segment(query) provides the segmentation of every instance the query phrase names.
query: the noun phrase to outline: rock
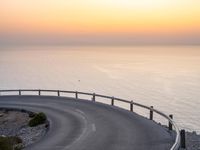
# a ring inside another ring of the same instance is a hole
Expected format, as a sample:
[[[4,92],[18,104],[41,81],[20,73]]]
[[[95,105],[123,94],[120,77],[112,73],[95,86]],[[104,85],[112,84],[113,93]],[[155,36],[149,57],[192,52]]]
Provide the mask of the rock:
[[[1,112],[0,115],[0,117],[3,117],[4,116]]]
[[[35,115],[35,113],[31,112],[29,114],[30,119],[31,117],[32,119]]]
[[[200,135],[196,134],[198,133],[194,131],[192,132],[186,132],[186,144],[187,150],[200,150]]]
[[[0,136],[16,136],[23,140],[23,144],[17,145],[17,147],[15,147],[20,149],[22,146],[23,148],[37,141],[42,137],[45,135],[48,130],[48,128],[49,124],[47,120],[45,123],[35,127],[30,127],[29,128],[28,123],[30,119],[29,117],[35,115],[35,113],[30,113],[24,110],[23,111],[19,110],[20,111],[12,110],[9,111],[5,109],[0,112],[0,114],[3,114],[3,117],[0,118]],[[4,113],[5,112],[7,113]]]
[[[15,150],[20,150],[24,148],[24,147],[23,143],[18,143],[20,144],[16,144],[14,147]]]
[[[45,126],[45,128],[49,128],[49,123],[46,123]]]

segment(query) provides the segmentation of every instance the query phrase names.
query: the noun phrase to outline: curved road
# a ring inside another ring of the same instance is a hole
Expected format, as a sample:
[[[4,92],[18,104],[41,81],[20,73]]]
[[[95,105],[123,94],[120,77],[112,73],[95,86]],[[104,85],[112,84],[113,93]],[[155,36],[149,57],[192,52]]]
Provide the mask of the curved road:
[[[50,122],[50,129],[44,137],[38,142],[26,148],[28,150],[169,150],[171,145],[173,144],[172,136],[166,129],[155,123],[136,114],[116,107],[84,100],[76,100],[72,98],[57,97],[51,96],[0,96],[0,107],[10,107],[21,108],[33,111],[46,113],[47,116]]]

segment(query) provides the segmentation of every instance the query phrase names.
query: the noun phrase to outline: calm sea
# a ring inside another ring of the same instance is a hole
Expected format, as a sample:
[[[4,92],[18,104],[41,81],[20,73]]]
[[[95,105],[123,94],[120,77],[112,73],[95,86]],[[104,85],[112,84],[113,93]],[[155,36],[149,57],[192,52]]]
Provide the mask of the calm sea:
[[[180,126],[190,130],[200,131],[200,47],[196,46],[188,46],[182,47],[178,46],[146,47],[75,47],[42,47],[12,47],[0,48],[0,89],[11,89],[28,88],[76,90],[78,91],[93,92],[132,100],[150,106],[152,105],[156,108],[168,114],[173,114],[175,119]],[[148,116],[148,112],[135,108],[135,111]],[[160,118],[156,115],[156,119],[164,123]],[[115,104],[129,108],[121,103]]]

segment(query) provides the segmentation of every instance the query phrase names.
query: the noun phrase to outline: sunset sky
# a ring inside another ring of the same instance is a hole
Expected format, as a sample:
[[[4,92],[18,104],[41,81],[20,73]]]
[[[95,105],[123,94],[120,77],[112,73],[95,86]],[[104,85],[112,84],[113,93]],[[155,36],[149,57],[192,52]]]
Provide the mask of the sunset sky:
[[[13,43],[44,43],[67,44],[71,43],[75,44],[84,43],[114,43],[116,42],[128,44],[149,44],[153,43],[182,44],[200,44],[200,0],[0,0],[0,44]]]

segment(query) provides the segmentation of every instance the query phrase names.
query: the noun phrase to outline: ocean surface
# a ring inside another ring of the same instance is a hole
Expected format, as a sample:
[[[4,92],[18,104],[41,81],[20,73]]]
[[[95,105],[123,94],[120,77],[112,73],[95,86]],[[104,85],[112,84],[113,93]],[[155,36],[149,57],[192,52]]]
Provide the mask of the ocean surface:
[[[167,114],[173,114],[176,121],[180,128],[184,128],[188,130],[195,130],[200,132],[200,47],[196,46],[151,46],[119,47],[97,47],[93,46],[89,47],[72,47],[28,46],[19,46],[17,47],[8,47],[0,48],[0,89],[22,89],[26,88],[31,89],[56,89],[81,91],[101,94],[118,97],[130,100],[150,106],[151,105]],[[139,108],[135,107],[134,110],[148,117],[149,112]],[[154,116],[158,121],[164,124],[168,124],[158,116]],[[128,106],[122,103],[116,103],[116,105],[128,108]],[[103,102],[107,101],[102,99]]]

